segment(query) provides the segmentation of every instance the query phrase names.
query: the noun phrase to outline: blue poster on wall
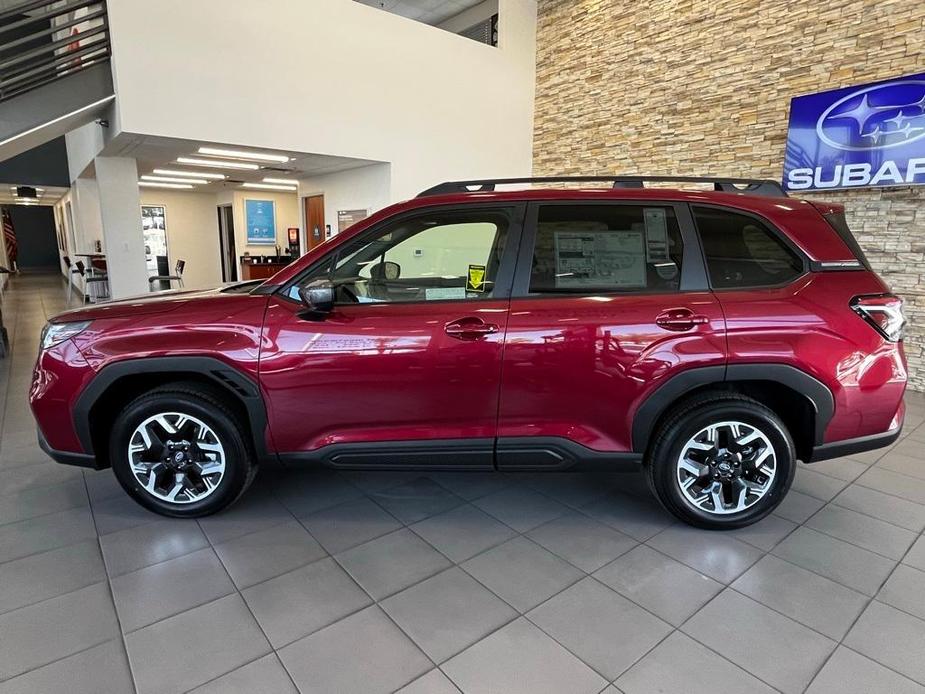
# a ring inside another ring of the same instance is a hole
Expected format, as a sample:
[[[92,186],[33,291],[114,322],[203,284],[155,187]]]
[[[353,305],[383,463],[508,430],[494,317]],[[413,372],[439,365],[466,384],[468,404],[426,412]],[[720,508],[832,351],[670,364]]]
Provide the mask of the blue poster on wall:
[[[925,184],[925,72],[893,79],[792,98],[783,177],[784,189],[796,191]]]
[[[247,244],[276,245],[275,210],[273,200],[260,200],[246,199],[245,204],[245,213],[247,236]]]

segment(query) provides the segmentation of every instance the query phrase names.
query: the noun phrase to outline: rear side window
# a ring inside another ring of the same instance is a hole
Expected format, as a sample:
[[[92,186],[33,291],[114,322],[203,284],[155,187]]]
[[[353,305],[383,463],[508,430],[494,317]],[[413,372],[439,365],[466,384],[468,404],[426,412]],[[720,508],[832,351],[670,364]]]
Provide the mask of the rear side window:
[[[742,288],[781,285],[802,275],[804,267],[803,260],[780,239],[764,224],[753,217],[724,210],[694,206],[693,210],[702,243],[712,287],[717,288]]]
[[[678,290],[683,249],[677,221],[672,208],[661,206],[623,205],[544,205],[539,210],[530,285],[530,293],[556,293],[671,292]]]

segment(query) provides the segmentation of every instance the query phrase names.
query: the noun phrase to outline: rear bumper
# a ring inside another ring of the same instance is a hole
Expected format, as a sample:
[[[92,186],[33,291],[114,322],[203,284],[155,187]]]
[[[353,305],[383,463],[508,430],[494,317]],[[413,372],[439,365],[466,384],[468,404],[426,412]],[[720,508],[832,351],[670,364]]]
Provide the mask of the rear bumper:
[[[810,463],[841,457],[889,446],[899,438],[902,430],[902,424],[896,428],[887,432],[822,444],[814,447],[809,460],[804,462]]]
[[[49,445],[43,433],[39,429],[38,434],[38,442],[41,449],[55,461],[61,464],[70,465],[98,470],[103,468],[98,463],[95,456],[87,454],[56,450]]]

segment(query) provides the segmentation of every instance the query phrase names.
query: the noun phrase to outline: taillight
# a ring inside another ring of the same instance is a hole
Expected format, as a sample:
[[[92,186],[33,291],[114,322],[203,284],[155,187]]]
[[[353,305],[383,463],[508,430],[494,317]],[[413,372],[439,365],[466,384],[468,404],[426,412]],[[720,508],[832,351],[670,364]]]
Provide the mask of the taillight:
[[[902,299],[892,294],[856,296],[851,301],[851,308],[889,341],[896,342],[902,340],[905,323]]]

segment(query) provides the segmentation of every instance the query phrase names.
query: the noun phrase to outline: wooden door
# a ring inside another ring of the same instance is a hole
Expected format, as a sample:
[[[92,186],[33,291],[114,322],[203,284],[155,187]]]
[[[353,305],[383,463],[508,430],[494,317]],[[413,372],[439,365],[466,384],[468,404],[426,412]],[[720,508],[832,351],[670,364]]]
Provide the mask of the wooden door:
[[[306,231],[307,249],[310,250],[321,243],[325,240],[324,203],[324,195],[316,195],[304,198],[304,214],[306,226]]]

